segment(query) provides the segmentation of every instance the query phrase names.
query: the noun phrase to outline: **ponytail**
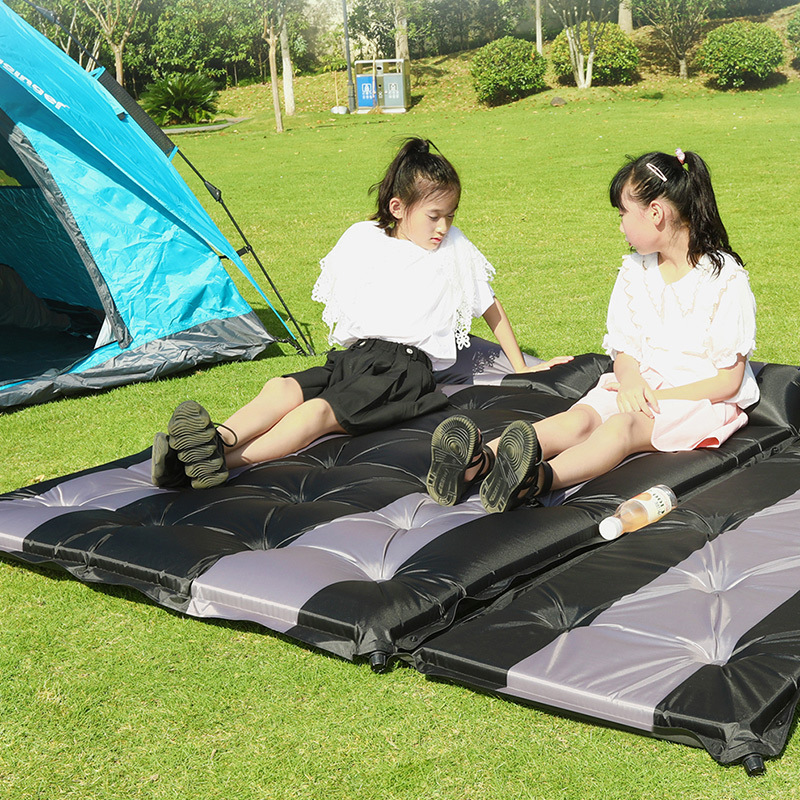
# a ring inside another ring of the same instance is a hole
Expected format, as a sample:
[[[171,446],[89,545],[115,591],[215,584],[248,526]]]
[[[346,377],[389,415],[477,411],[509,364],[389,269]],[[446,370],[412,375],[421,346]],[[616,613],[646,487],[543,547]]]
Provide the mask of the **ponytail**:
[[[396,220],[389,208],[391,199],[397,196],[408,208],[432,193],[451,191],[459,198],[461,190],[460,180],[456,171],[450,162],[439,152],[431,152],[436,147],[427,139],[412,137],[405,140],[386,172],[382,180],[370,188],[370,193],[377,192],[377,211],[369,218],[377,222],[380,228],[388,230],[395,226]]]
[[[609,191],[611,206],[623,209],[622,192],[627,187],[636,202],[645,206],[662,196],[672,204],[689,230],[689,262],[694,268],[704,254],[710,258],[715,275],[720,273],[724,262],[723,254],[728,254],[743,266],[743,260],[731,247],[719,213],[708,167],[700,156],[694,152],[677,150],[675,156],[655,151],[631,160],[619,170],[612,180]]]

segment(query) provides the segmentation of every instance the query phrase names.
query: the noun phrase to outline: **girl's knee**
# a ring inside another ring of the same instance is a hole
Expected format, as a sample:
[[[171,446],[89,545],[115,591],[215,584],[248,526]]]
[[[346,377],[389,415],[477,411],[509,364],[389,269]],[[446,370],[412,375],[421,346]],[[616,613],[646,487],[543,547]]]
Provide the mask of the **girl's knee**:
[[[312,420],[317,427],[324,430],[334,430],[340,428],[340,426],[329,403],[325,400],[321,398],[313,398],[303,403],[303,406],[310,420]]]
[[[258,396],[260,398],[271,398],[280,397],[295,401],[298,404],[303,401],[302,389],[296,380],[290,377],[276,376],[268,380],[261,389]]]
[[[641,412],[623,412],[614,415],[604,422],[600,428],[605,435],[629,442],[638,447],[648,443],[652,434],[653,420]]]
[[[585,405],[577,404],[565,414],[567,414],[575,435],[584,438],[588,436],[601,425],[601,418],[593,408]]]

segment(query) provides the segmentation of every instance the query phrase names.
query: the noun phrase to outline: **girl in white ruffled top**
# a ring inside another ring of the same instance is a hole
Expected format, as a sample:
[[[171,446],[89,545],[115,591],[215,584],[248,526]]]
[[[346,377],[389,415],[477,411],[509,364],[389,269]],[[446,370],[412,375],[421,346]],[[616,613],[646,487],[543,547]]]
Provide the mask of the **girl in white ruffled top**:
[[[321,436],[333,433],[357,434],[379,429],[446,406],[447,398],[437,389],[433,371],[455,364],[457,349],[469,346],[468,334],[473,317],[483,316],[516,372],[543,369],[570,359],[560,357],[531,368],[526,365],[508,318],[490,286],[495,270],[477,249],[453,224],[462,189],[455,168],[426,140],[411,138],[403,144],[381,181],[372,188],[377,191],[377,210],[371,221],[353,224],[321,263],[321,272],[311,297],[325,304],[323,319],[330,328],[329,342],[348,349],[330,351],[324,365],[269,380],[256,398],[232,415],[218,430],[203,407],[192,400],[179,404],[169,421],[168,434],[157,433],[153,444],[152,481],[165,488],[209,488],[225,482],[231,468],[279,458],[303,448]]]
[[[500,437],[484,446],[475,424],[465,416],[446,419],[434,433],[428,491],[438,502],[448,506],[458,501],[475,481],[482,480],[480,498],[488,512],[505,511],[550,490],[571,486],[605,473],[631,454],[650,451],[676,451],[718,446],[748,421],[744,410],[759,399],[759,390],[748,360],[755,346],[755,302],[741,258],[730,247],[727,233],[720,218],[707,166],[698,154],[677,150],[674,156],[654,151],[629,162],[615,176],[610,187],[611,205],[619,210],[622,231],[635,253],[624,258],[610,299],[604,347],[614,360],[613,372],[602,376],[597,385],[567,411],[535,423],[516,421]]]

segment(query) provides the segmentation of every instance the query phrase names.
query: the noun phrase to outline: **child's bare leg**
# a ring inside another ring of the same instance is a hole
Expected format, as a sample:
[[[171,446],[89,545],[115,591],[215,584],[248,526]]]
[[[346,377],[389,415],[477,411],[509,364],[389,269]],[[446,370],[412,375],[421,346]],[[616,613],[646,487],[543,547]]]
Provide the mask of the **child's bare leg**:
[[[318,397],[304,402],[287,413],[269,429],[242,445],[226,452],[226,463],[229,468],[257,463],[282,457],[295,452],[310,444],[319,437],[332,433],[346,433],[336,419],[328,402]]]
[[[542,457],[547,461],[559,453],[584,441],[601,425],[601,418],[592,408],[586,405],[577,404],[568,410],[544,419],[533,424],[542,452]],[[496,454],[500,436],[488,442],[487,446]],[[466,476],[469,481],[474,477],[475,470],[472,475],[468,470]]]
[[[553,474],[552,489],[565,488],[604,474],[616,466],[627,456],[637,453],[655,450],[651,442],[654,420],[639,412],[618,413],[595,429],[590,436],[580,443],[568,448],[549,461]]]
[[[567,411],[543,419],[537,422],[533,426],[536,432],[542,452],[543,459],[548,460],[562,452],[587,440],[601,425],[602,421],[600,415],[590,406],[578,403]]]
[[[276,377],[267,381],[257,396],[230,416],[220,427],[220,433],[226,445],[234,444],[231,430],[235,434],[239,448],[269,430],[286,415],[304,402],[302,390],[298,382],[292,377]]]

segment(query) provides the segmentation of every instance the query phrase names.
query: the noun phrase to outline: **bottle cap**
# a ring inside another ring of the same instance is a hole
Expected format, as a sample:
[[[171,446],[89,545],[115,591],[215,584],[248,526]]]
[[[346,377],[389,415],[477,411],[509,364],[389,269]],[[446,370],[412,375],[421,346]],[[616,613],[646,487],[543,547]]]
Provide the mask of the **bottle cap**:
[[[615,516],[611,516],[602,520],[599,525],[599,531],[601,536],[607,540],[612,540],[617,538],[623,534],[623,525],[622,520]]]

